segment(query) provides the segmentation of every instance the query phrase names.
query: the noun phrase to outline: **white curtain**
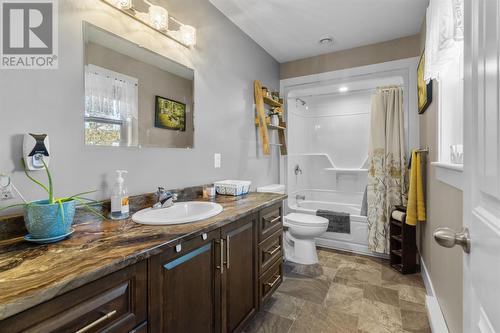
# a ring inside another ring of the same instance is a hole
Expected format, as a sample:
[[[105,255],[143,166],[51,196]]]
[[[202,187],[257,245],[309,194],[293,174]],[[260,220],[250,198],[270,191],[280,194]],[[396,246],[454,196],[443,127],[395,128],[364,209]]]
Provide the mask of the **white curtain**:
[[[137,145],[138,139],[138,135],[136,127],[138,126],[138,79],[91,64],[86,66],[85,91],[85,117],[94,119],[99,118],[120,124],[121,132],[120,139],[120,145],[129,146]]]
[[[407,162],[405,150],[404,125],[403,90],[397,86],[389,88],[378,89],[372,97],[371,124],[369,139],[368,176],[367,198],[368,208],[367,214],[369,230],[369,237],[368,241],[370,251],[389,254],[389,228],[390,214],[396,205],[405,205],[407,201]]]
[[[426,35],[425,58],[424,79],[427,81],[439,78],[439,74],[451,61],[459,56],[463,47],[463,36],[464,32],[463,13],[463,0],[430,0],[426,15]]]

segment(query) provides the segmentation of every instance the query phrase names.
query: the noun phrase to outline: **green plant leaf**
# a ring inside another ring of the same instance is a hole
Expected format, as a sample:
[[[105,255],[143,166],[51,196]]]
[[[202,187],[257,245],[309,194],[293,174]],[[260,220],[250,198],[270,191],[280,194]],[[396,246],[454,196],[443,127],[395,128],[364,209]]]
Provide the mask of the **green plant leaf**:
[[[42,157],[42,162],[46,172],[48,178],[49,184],[49,204],[53,204],[54,202],[54,191],[52,177],[50,171],[43,158]]]
[[[59,206],[58,212],[62,213],[61,214],[61,219],[63,226],[65,223],[64,208],[61,200],[56,201],[58,202]]]
[[[6,210],[10,208],[18,207],[22,206],[26,206],[28,204],[22,203],[18,204],[15,204],[4,207],[0,207],[0,211],[2,211]]]
[[[20,160],[22,161],[24,172],[27,177],[28,178],[36,184],[43,188],[50,196],[50,192],[48,188],[43,184],[34,178],[30,176],[27,169],[25,164],[24,159]],[[50,197],[49,200],[50,202]]]
[[[69,197],[70,198],[72,198],[79,197],[79,198],[83,195],[94,193],[98,192],[98,190],[91,190],[93,191],[89,191],[78,193]]]
[[[102,214],[98,212],[98,211],[94,209],[87,203],[82,200],[86,198],[74,197],[79,203],[87,209],[93,214],[101,218],[106,219],[106,217]],[[88,200],[87,198],[86,200]]]

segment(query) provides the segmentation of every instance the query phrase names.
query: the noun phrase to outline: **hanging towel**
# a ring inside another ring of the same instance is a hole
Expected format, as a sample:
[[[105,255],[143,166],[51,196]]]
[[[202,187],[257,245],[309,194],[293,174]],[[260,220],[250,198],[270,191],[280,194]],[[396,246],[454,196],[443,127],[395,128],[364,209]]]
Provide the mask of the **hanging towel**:
[[[350,234],[350,213],[337,212],[326,210],[322,210],[320,209],[316,211],[316,215],[328,219],[329,223],[327,231],[330,232],[343,233]]]
[[[413,150],[412,155],[412,166],[410,172],[410,183],[407,208],[407,213],[406,224],[415,226],[417,223],[417,221],[426,221],[426,213],[424,195],[423,180],[421,166],[421,153],[416,150]]]

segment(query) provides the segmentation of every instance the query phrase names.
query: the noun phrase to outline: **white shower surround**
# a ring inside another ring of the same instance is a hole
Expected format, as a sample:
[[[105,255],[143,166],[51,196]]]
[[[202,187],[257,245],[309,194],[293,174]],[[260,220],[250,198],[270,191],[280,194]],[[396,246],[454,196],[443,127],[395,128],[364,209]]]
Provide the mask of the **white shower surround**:
[[[419,135],[417,105],[416,69],[418,64],[418,57],[377,64],[283,80],[281,82],[281,92],[285,99],[288,127],[287,132],[289,155],[281,159],[280,176],[281,182],[286,184],[289,197],[286,206],[287,210],[309,214],[314,214],[318,208],[351,213],[351,234],[344,234],[328,232],[316,240],[318,245],[361,253],[372,254],[368,249],[367,243],[368,233],[366,217],[360,215],[361,203],[367,175],[366,164],[366,157],[368,146],[367,137],[369,113],[363,110],[369,109],[371,91],[363,89],[356,91],[358,87],[365,85],[381,86],[396,83],[402,86],[404,93],[406,147],[407,151],[419,145]],[[352,111],[339,110],[335,116],[335,121],[324,121],[333,114],[321,114],[321,110],[314,115],[309,112],[305,113],[302,105],[289,102],[297,97],[322,95],[344,85],[352,86],[352,92],[338,95],[340,100],[335,107],[344,108],[346,103],[352,103]],[[339,131],[346,141],[339,144],[339,138],[332,139],[325,143],[325,132],[330,138]],[[294,167],[298,164],[302,168],[303,174],[295,177]],[[295,197],[298,194],[306,196],[306,200],[297,204]],[[307,130],[308,126],[313,124],[315,128]],[[353,128],[352,124],[357,124],[359,128]],[[325,117],[322,123],[317,120]],[[312,124],[307,124],[312,118]]]

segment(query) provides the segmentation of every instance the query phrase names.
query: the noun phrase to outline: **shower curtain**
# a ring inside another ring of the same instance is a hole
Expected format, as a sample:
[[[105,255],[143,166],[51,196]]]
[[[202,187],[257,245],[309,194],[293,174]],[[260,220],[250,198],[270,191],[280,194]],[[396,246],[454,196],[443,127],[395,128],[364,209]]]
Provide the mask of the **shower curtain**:
[[[372,97],[371,123],[369,136],[368,177],[367,197],[368,205],[368,221],[369,235],[368,243],[370,251],[389,254],[389,230],[390,214],[396,205],[406,205],[407,199],[407,163],[405,151],[404,130],[403,90],[397,86],[388,88],[379,88]]]

